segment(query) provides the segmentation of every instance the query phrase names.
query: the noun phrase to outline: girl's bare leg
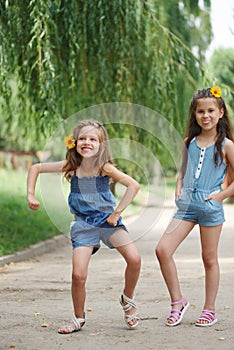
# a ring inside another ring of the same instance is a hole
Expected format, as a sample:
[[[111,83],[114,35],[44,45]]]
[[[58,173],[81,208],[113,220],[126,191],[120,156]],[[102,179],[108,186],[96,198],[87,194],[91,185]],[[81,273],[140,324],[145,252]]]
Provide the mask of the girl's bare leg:
[[[76,317],[84,317],[84,307],[86,295],[85,285],[87,277],[88,269],[89,262],[93,251],[93,247],[80,247],[73,250],[73,261],[72,282],[72,286],[71,290],[74,309],[74,313]]]
[[[87,277],[88,269],[89,262],[93,251],[93,247],[78,247],[73,250],[72,264],[73,264],[71,293],[72,297],[74,310],[74,314],[76,318],[84,318],[84,309],[86,294],[85,285]],[[60,327],[59,332],[62,333],[70,333],[65,325],[64,327]],[[75,324],[71,321],[70,326],[75,329]]]
[[[177,248],[188,235],[195,225],[195,223],[188,221],[176,219],[172,219],[166,230],[160,240],[156,248],[156,255],[158,259],[163,277],[167,286],[170,296],[172,302],[178,301],[182,299],[182,295],[179,282],[176,266],[173,257],[173,255]],[[181,309],[183,305],[177,304],[172,307]]]
[[[113,246],[118,250],[125,260],[127,265],[125,271],[125,278],[124,293],[127,297],[131,299],[134,297],[134,293],[137,282],[139,278],[140,271],[141,265],[141,258],[136,247],[134,243],[131,239],[126,231],[121,229],[110,237],[110,241]],[[134,307],[131,309],[125,313],[131,315],[136,311]],[[130,326],[136,324],[138,320],[134,319],[130,322]]]
[[[202,250],[202,257],[205,270],[205,301],[203,309],[208,310],[215,310],[215,303],[219,286],[220,274],[218,259],[218,246],[221,232],[222,228],[222,225],[217,225],[219,226],[209,227],[201,226],[200,229],[201,244]],[[195,323],[207,323],[207,321],[198,321]]]

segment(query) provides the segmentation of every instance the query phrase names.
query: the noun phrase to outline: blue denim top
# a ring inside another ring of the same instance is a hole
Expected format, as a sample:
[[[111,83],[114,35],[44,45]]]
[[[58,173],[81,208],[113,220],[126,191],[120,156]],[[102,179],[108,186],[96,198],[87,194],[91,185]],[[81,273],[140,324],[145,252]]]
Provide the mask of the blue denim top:
[[[70,209],[71,213],[77,216],[85,218],[89,217],[93,217],[100,218],[100,223],[104,221],[108,215],[113,212],[116,204],[115,198],[110,189],[110,180],[109,176],[104,176],[100,175],[91,177],[84,177],[78,178],[75,171],[71,179],[71,188],[70,193],[68,198],[68,202]]]
[[[186,172],[184,177],[183,186],[183,191],[200,191],[204,193],[210,194],[215,191],[220,190],[225,178],[226,172],[226,165],[223,161],[220,165],[220,159],[217,167],[214,162],[215,144],[212,145],[206,148],[202,148],[197,145],[196,137],[190,143],[188,149],[188,158]],[[227,139],[225,137],[223,144],[223,146]]]

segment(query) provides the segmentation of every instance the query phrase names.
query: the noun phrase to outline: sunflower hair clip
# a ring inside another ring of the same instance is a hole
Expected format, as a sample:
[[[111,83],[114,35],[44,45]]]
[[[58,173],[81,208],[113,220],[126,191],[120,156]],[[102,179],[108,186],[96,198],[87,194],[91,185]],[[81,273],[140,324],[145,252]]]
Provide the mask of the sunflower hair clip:
[[[67,148],[68,150],[69,148],[69,150],[74,148],[76,146],[75,142],[75,138],[74,140],[73,135],[70,135],[64,138],[64,142]]]
[[[211,88],[210,91],[210,92],[212,95],[213,96],[217,98],[220,98],[222,94],[221,89],[219,87],[215,87],[215,86]]]

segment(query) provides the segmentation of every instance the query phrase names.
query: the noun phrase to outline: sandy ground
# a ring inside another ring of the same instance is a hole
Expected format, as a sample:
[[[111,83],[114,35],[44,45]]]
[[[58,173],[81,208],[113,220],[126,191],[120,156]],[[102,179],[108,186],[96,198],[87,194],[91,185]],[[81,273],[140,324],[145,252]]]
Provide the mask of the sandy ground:
[[[221,272],[220,288],[217,300],[217,311],[218,323],[210,328],[199,328],[194,326],[194,322],[200,314],[204,300],[204,272],[200,256],[200,248],[198,232],[196,228],[182,245],[176,254],[176,258],[179,274],[184,295],[191,303],[191,307],[179,326],[171,328],[165,325],[165,320],[169,313],[170,307],[170,300],[154,254],[154,249],[174,210],[171,206],[161,209],[160,217],[150,231],[135,241],[142,256],[142,269],[136,292],[136,299],[141,319],[139,327],[135,330],[127,330],[123,318],[123,313],[118,301],[123,287],[123,273],[125,265],[122,259],[117,252],[103,247],[91,260],[87,285],[87,293],[86,310],[88,318],[85,327],[79,332],[68,335],[61,335],[57,333],[57,329],[60,325],[69,320],[72,313],[72,307],[70,294],[71,276],[71,247],[68,237],[63,238],[63,245],[58,245],[51,252],[23,261],[7,264],[0,269],[0,349],[41,350],[112,349],[135,349],[139,350],[158,349],[188,350],[199,349],[207,350],[216,349],[234,350],[233,276],[234,264],[234,205],[225,205],[226,221],[221,239],[219,252]],[[139,237],[153,217],[157,215],[158,208],[152,206],[148,208],[141,222],[131,223],[133,236]]]

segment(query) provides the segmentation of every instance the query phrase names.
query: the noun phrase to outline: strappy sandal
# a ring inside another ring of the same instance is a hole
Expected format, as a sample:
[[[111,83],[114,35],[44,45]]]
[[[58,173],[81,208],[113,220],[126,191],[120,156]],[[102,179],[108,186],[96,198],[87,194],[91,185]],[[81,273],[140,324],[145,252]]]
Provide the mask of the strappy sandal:
[[[172,310],[171,308],[171,313],[169,317],[167,319],[166,325],[173,327],[174,326],[179,325],[182,320],[185,313],[188,309],[190,305],[189,302],[185,303],[185,299],[183,297],[181,300],[173,302],[171,302]],[[179,309],[173,308],[174,305],[178,305],[181,304],[183,308]],[[171,323],[169,322],[170,320],[171,322]]]
[[[201,314],[201,315],[196,322],[195,325],[201,327],[208,327],[214,325],[217,321],[217,319],[215,315],[215,311],[214,310],[210,310],[204,309]],[[206,323],[201,323],[197,321],[205,322]]]
[[[86,316],[84,312],[84,318],[76,318],[75,315],[73,317],[70,323],[71,324],[69,324],[62,326],[58,329],[58,333],[63,334],[68,334],[79,331],[84,325],[86,321]],[[62,331],[62,329],[64,329],[67,331]]]
[[[125,313],[125,320],[126,324],[128,327],[128,328],[132,329],[138,326],[139,322],[139,317],[137,311],[136,311],[132,314],[126,314],[126,312],[127,312],[133,308],[137,309],[136,308],[136,304],[134,303],[134,299],[131,299],[129,298],[123,293],[120,298],[120,303]],[[130,324],[130,322],[134,320],[134,319],[138,321],[134,324]]]

